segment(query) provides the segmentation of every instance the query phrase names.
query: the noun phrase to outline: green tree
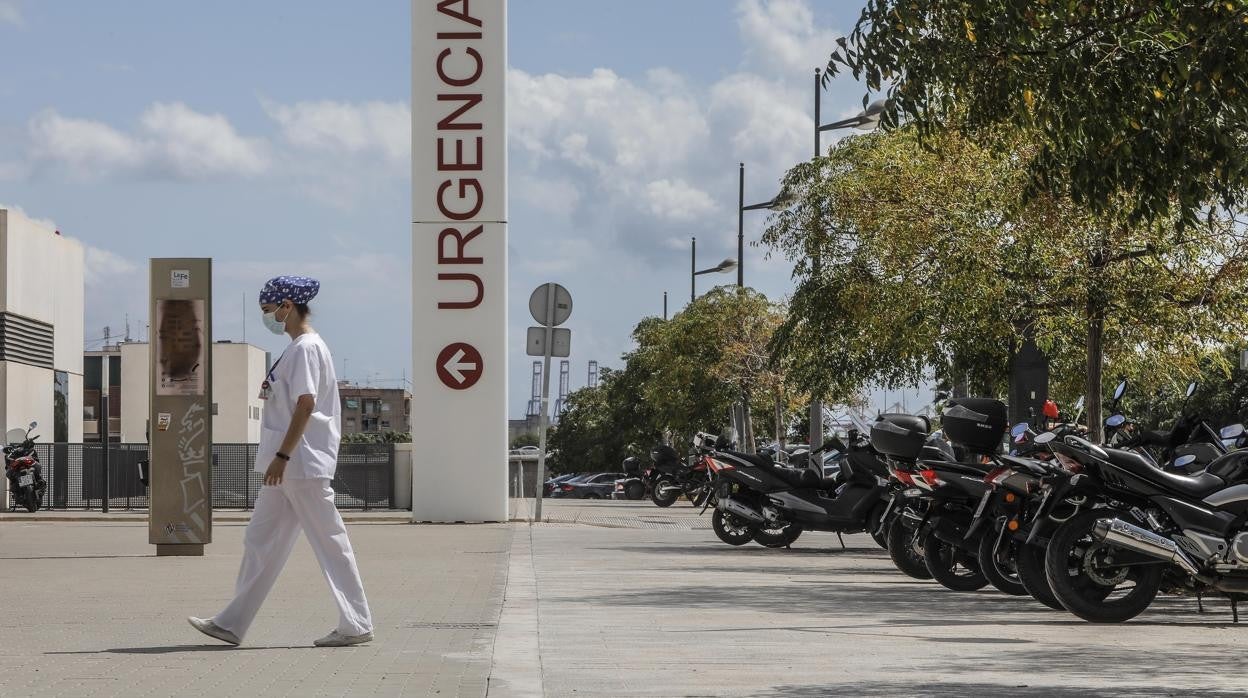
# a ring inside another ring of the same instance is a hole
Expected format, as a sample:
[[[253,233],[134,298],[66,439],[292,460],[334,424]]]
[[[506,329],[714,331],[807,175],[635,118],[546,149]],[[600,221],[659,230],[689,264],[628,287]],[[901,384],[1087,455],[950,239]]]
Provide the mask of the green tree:
[[[1248,243],[1237,220],[1219,215],[1182,228],[1174,217],[1132,222],[1123,203],[1116,214],[1094,214],[1067,198],[1043,194],[1023,202],[1028,154],[1038,148],[1016,134],[1009,152],[982,147],[952,131],[928,136],[929,148],[920,147],[918,128],[911,127],[843,140],[824,157],[794,167],[784,182],[799,203],[774,218],[763,239],[795,262],[799,286],[772,347],[792,379],[827,398],[843,399],[868,382],[894,386],[918,380],[932,366],[940,377],[968,377],[977,393],[1000,394],[1010,347],[1030,335],[1053,360],[1055,389],[1074,392],[1081,383],[1087,394],[1089,416],[1098,426],[1103,367],[1150,383],[1193,373],[1209,347],[1233,342],[1244,335],[1248,313]],[[825,262],[818,275],[803,261],[816,252]]]
[[[1238,0],[869,0],[850,36],[840,40],[828,64],[828,75],[847,69],[872,91],[886,90],[890,101],[883,122],[894,127],[904,117],[926,138],[949,129],[990,143],[996,126],[1022,130],[1039,147],[1026,157],[1030,196],[1042,192],[1069,197],[1096,212],[1116,214],[1124,205],[1133,219],[1169,219],[1175,209],[1185,223],[1191,223],[1213,203],[1232,210],[1244,202],[1248,151],[1248,3]]]
[[[512,440],[510,447],[512,449],[516,449],[527,446],[539,446],[539,436],[532,433],[522,433]]]
[[[620,371],[602,369],[598,386],[582,388],[571,393],[557,427],[549,436],[548,443],[551,452],[550,467],[552,474],[575,472],[620,470],[623,459],[632,456],[643,456],[663,438],[652,413],[638,398],[640,371],[626,362],[627,369]]]

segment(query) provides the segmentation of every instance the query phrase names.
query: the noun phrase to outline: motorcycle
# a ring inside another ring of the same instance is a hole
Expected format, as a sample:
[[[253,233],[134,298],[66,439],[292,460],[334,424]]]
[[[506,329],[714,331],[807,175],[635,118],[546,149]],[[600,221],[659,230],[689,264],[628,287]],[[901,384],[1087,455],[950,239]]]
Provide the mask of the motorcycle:
[[[701,506],[709,492],[709,473],[702,459],[698,458],[691,464],[685,463],[671,446],[661,445],[651,450],[652,467],[645,471],[643,479],[645,486],[649,489],[652,502],[659,507],[666,508],[675,503],[682,495],[687,497],[694,506]]]
[[[1177,474],[1163,468],[1145,454],[1130,449],[1156,438],[1138,433],[1128,438],[1110,437],[1116,447],[1096,445],[1077,435],[1036,437],[1049,445],[1059,458],[1071,463],[1071,474],[1055,481],[1045,499],[1081,503],[1050,532],[1045,553],[1045,572],[1053,592],[1062,605],[1077,616],[1093,622],[1124,622],[1144,611],[1161,591],[1178,595],[1227,594],[1235,604],[1248,587],[1248,452],[1236,450],[1221,454],[1197,475]],[[1241,439],[1243,428],[1227,428]],[[1220,443],[1228,431],[1214,435]]]
[[[885,539],[879,531],[886,504],[887,480],[883,477],[887,471],[859,430],[853,429],[847,435],[848,445],[835,437],[809,454],[812,458],[834,448],[846,455],[836,476],[825,478],[810,468],[790,468],[775,463],[770,457],[715,449],[703,457],[714,476],[714,500],[716,509],[712,517],[712,525],[719,539],[731,545],[742,545],[752,540],[768,548],[787,548],[806,530],[846,533],[869,532],[882,548]]]
[[[30,432],[37,428],[37,422],[31,422],[28,429],[15,428],[6,434],[7,445],[2,448],[5,465],[5,472],[12,498],[11,511],[21,504],[31,513],[36,512],[41,505],[47,484],[42,475],[42,467],[34,448],[34,443],[38,436],[31,437]]]

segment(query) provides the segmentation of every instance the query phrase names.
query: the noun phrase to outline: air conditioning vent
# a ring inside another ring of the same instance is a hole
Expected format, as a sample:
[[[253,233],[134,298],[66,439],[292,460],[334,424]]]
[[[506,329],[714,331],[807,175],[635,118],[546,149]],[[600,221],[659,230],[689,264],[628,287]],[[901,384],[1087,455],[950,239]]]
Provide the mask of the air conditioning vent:
[[[9,313],[0,312],[0,360],[9,361],[50,369],[54,369],[54,327],[50,324]]]

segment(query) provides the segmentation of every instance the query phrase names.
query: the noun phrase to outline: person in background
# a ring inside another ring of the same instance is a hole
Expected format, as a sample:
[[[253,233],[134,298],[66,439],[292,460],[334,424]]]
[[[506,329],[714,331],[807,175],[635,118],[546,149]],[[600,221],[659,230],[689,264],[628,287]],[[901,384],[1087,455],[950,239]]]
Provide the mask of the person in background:
[[[273,365],[259,391],[264,404],[261,437],[254,470],[265,475],[245,536],[243,557],[233,600],[211,619],[188,617],[189,623],[204,634],[234,645],[240,644],[289,557],[301,530],[305,533],[319,563],[339,612],[338,626],[329,635],[315,641],[315,646],[349,646],[373,640],[373,623],[350,540],[335,503],[331,483],[335,473],[341,434],[341,408],[333,359],[327,345],[308,323],[310,302],[319,293],[320,283],[304,276],[282,276],[268,281],[258,297],[265,326],[276,334],[288,334],[293,341]]]

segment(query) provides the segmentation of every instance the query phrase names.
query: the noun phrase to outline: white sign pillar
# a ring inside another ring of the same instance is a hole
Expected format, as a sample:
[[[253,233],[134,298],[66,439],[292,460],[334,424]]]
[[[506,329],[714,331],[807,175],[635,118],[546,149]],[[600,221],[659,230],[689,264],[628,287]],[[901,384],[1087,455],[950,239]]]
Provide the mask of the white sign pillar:
[[[412,430],[416,448],[412,455],[413,521],[458,522],[506,521],[508,517],[507,344],[507,277],[506,0],[412,0],[413,363]]]

